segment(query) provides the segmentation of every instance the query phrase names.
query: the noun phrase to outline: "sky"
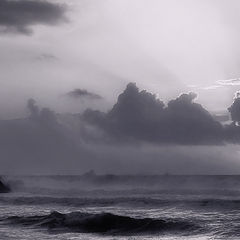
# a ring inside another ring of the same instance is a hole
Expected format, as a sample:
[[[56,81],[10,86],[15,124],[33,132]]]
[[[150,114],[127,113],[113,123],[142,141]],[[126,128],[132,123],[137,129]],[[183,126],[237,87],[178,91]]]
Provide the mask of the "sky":
[[[42,172],[77,173],[93,169],[102,172],[125,173],[132,160],[135,167],[133,173],[168,172],[193,174],[208,173],[239,173],[240,169],[238,128],[218,122],[209,115],[231,115],[228,110],[240,85],[240,50],[239,46],[240,34],[240,2],[236,0],[127,0],[44,0],[1,0],[0,5],[0,107],[1,127],[0,148],[4,149],[3,172]],[[234,123],[238,125],[238,102],[231,109],[237,116]],[[52,153],[48,152],[42,141],[52,143]],[[29,145],[33,138],[34,143],[30,150]],[[9,155],[9,149],[16,149]],[[136,111],[137,117],[130,115]],[[197,121],[192,115],[200,117]],[[44,158],[45,164],[39,164]],[[133,121],[138,123],[132,127]],[[143,106],[140,111],[137,106]],[[25,139],[20,145],[21,139]]]
[[[144,0],[120,1],[99,1],[93,0],[50,1],[63,9],[58,13],[49,12],[50,19],[45,21],[43,16],[38,19],[22,19],[22,26],[6,25],[3,18],[1,26],[0,45],[1,54],[0,59],[1,76],[0,81],[2,85],[0,97],[1,118],[13,118],[24,115],[24,107],[28,98],[32,97],[60,112],[77,112],[87,107],[83,104],[70,101],[64,94],[77,88],[87,89],[103,96],[104,100],[99,104],[95,102],[88,103],[96,108],[109,109],[128,82],[136,82],[140,87],[155,93],[165,102],[183,92],[193,91],[198,93],[199,101],[211,111],[224,111],[231,103],[234,93],[238,88],[239,81],[234,84],[221,84],[221,80],[240,78],[239,65],[239,17],[238,11],[240,7],[239,1],[235,0],[228,1],[224,0],[198,1],[184,0],[180,2],[175,0],[148,1]],[[2,8],[2,18],[8,13]],[[23,32],[18,27],[27,28]],[[19,5],[23,4],[25,0],[20,0]],[[11,2],[4,0],[5,4]]]

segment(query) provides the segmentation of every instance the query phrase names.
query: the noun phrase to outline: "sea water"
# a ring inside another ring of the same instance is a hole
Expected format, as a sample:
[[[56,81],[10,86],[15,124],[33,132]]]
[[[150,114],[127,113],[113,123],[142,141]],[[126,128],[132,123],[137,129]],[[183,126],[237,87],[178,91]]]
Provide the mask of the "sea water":
[[[234,176],[118,176],[110,175],[100,176],[93,175],[89,176],[6,176],[5,181],[9,182],[13,192],[0,194],[0,239],[15,239],[19,240],[46,239],[90,239],[163,239],[167,240],[180,239],[240,239],[240,176]]]

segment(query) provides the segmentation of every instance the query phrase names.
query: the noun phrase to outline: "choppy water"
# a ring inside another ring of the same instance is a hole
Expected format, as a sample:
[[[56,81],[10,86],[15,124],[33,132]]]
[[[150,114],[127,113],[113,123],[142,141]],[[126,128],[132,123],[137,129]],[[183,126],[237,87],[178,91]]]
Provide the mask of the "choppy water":
[[[0,239],[22,239],[26,240],[39,239],[148,239],[164,239],[168,240],[179,239],[240,239],[240,176],[234,176],[134,176],[125,176],[119,177],[111,175],[98,177],[93,175],[84,177],[72,176],[6,177],[13,189],[11,193],[0,194]]]

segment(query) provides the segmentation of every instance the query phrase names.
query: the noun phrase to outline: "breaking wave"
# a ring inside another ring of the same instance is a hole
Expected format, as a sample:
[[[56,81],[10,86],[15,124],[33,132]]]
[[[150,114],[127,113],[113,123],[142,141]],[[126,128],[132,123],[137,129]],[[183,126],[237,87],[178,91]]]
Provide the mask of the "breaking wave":
[[[198,231],[200,227],[192,223],[187,222],[176,219],[166,220],[150,218],[132,218],[134,217],[116,215],[111,213],[102,213],[96,214],[80,212],[72,212],[67,214],[63,214],[55,211],[47,215],[39,216],[27,216],[29,217],[15,216],[10,217],[0,220],[6,223],[21,225],[26,226],[39,227],[43,227],[49,230],[58,231],[64,231],[68,232],[70,231],[86,233],[91,233],[108,234],[112,235],[117,234],[119,235],[152,233],[153,234],[161,233],[166,232],[170,232],[188,234],[193,234],[194,231]]]

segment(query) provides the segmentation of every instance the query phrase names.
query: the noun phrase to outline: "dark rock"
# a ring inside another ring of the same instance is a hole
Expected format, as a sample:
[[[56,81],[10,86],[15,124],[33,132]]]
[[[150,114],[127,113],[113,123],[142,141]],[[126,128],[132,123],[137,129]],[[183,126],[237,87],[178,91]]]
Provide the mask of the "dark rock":
[[[2,178],[0,176],[0,193],[7,193],[11,191],[10,186],[8,186],[8,184],[4,182]]]

